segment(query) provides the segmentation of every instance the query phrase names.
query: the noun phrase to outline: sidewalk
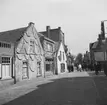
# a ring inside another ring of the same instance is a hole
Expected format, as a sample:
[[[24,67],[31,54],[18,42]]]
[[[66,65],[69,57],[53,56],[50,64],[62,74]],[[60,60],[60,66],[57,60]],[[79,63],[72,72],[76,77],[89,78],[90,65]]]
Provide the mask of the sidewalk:
[[[38,86],[42,84],[47,84],[53,82],[54,79],[69,78],[78,76],[79,77],[84,76],[82,75],[86,76],[90,76],[85,73],[87,72],[82,72],[78,73],[76,72],[72,72],[70,73],[65,73],[57,75],[49,76],[45,78],[41,77],[36,78],[31,80],[25,80],[21,82],[19,82],[11,86],[4,89],[0,90],[0,105],[1,105],[17,98],[24,95],[29,93],[39,88]]]
[[[51,80],[55,79],[62,78],[69,73],[66,73],[62,74],[56,75],[45,77],[46,78],[42,77],[35,78],[31,80],[24,80],[20,82],[18,82],[15,84],[8,87],[3,88],[5,89],[0,89],[0,105],[1,105],[10,101],[14,99],[24,95],[38,88],[38,84],[39,85],[47,83],[54,82]]]

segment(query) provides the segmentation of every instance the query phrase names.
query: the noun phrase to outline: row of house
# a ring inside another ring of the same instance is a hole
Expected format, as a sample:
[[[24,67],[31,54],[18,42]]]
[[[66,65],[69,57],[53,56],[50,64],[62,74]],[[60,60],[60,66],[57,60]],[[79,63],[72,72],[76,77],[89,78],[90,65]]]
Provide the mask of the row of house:
[[[101,21],[101,32],[98,36],[97,40],[96,41],[89,44],[90,56],[90,60],[92,65],[96,63],[94,62],[99,62],[100,63],[102,68],[104,69],[104,65],[107,65],[106,61],[107,63],[107,35],[106,37],[107,33],[107,23],[106,25],[107,21]]]
[[[21,81],[26,79],[30,79],[40,77],[40,76],[44,77],[48,75],[52,75],[62,73],[67,72],[67,68],[66,61],[67,60],[65,50],[64,48],[65,44],[64,39],[65,41],[64,34],[63,32],[62,32],[60,27],[59,27],[55,29],[50,29],[50,25],[46,27],[46,31],[42,32],[37,32],[37,31],[33,22],[30,22],[27,27],[11,30],[3,32],[0,32],[0,81],[3,82],[8,81],[8,83],[11,83]]]

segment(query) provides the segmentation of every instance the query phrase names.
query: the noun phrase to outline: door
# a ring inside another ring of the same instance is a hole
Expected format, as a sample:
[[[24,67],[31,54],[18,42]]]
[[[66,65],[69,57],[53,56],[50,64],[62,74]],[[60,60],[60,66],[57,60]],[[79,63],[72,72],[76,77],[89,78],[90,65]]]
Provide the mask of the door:
[[[63,63],[61,63],[61,72],[65,72],[65,64]]]
[[[37,62],[37,76],[41,76],[42,75],[42,71],[40,70],[42,70],[41,67],[41,62]]]
[[[12,73],[11,72],[11,58],[9,57],[2,57],[2,65],[1,70],[2,68],[2,74],[1,72],[2,76],[1,74],[3,80],[4,79],[10,78]]]

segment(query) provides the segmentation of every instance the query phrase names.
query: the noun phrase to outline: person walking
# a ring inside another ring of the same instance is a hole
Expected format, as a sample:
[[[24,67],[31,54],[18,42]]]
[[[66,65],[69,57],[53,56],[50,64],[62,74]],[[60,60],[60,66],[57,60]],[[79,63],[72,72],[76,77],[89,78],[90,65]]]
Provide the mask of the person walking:
[[[74,66],[72,62],[71,66],[71,70],[73,73],[74,69]]]
[[[99,71],[98,73],[99,67],[98,69],[99,66],[97,62],[95,62],[94,66],[95,70],[95,74],[98,75]]]
[[[82,67],[80,63],[78,66],[80,73],[82,71]]]

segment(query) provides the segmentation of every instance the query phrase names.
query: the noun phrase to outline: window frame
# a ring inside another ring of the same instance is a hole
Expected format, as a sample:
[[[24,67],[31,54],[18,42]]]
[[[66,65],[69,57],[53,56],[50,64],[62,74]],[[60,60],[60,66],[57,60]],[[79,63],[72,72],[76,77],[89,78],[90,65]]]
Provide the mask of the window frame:
[[[1,74],[1,77],[0,78],[3,80],[7,79],[11,79],[13,75],[12,72],[13,72],[12,65],[12,60],[11,62],[12,58],[11,56],[1,56],[1,72],[0,70]],[[8,76],[4,77],[3,76],[3,67],[2,69],[3,64],[5,67],[5,65],[9,65],[9,69]],[[7,58],[6,57],[10,59],[6,59],[5,59],[3,63],[3,60],[2,62],[3,58]],[[5,60],[7,60],[7,62],[5,62]]]
[[[30,39],[30,53],[34,53],[35,51],[35,41],[32,39]]]
[[[11,48],[11,44],[3,42],[0,42],[0,47],[3,48]]]
[[[48,42],[47,43],[47,51],[52,52],[53,52],[53,44],[52,44]]]

